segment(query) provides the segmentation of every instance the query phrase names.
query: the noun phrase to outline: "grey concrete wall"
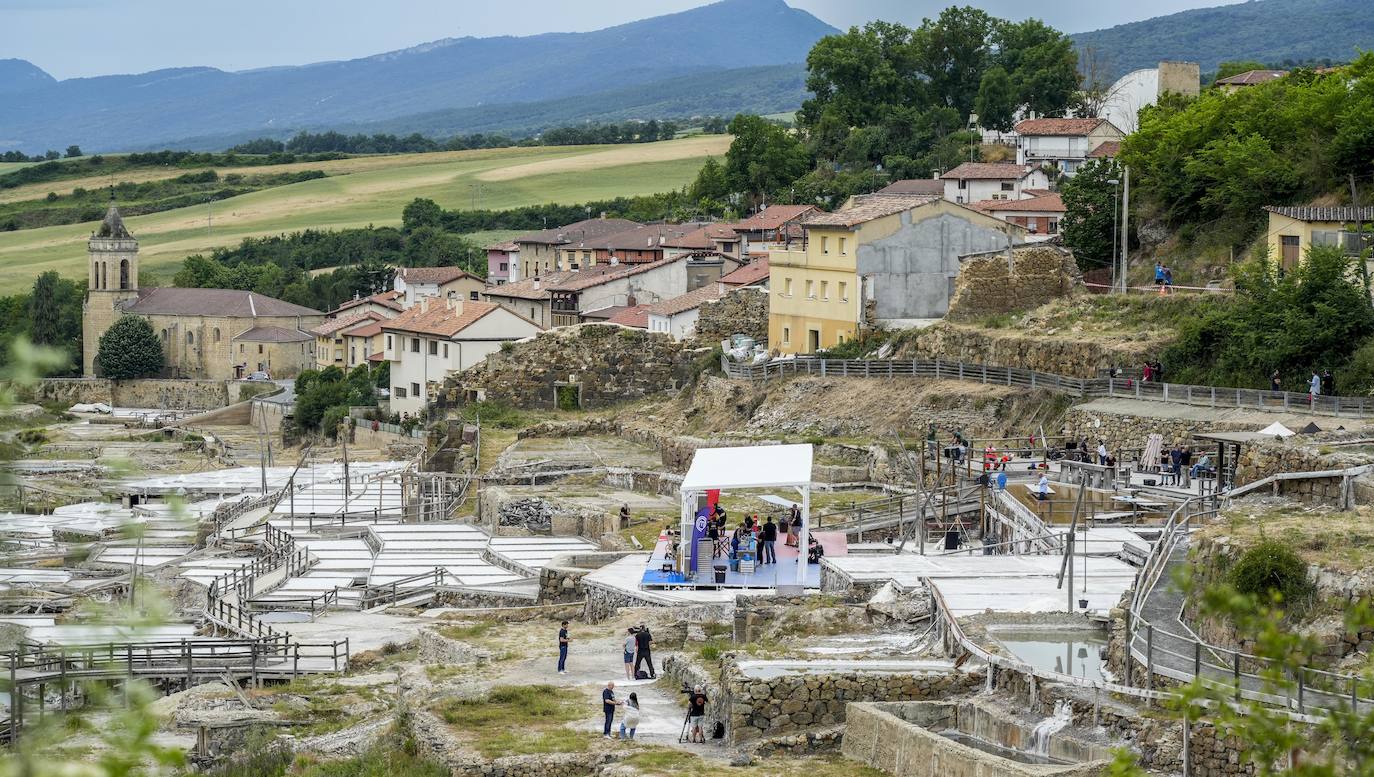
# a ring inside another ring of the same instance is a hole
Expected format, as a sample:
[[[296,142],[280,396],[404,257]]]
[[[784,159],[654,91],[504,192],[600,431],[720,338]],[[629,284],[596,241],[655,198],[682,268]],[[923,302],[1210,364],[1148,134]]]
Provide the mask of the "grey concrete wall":
[[[955,214],[942,214],[911,224],[909,213],[902,216],[903,226],[891,235],[859,246],[856,258],[858,274],[865,279],[865,288],[874,290],[873,316],[878,319],[917,319],[942,317],[948,310],[952,280],[958,276],[960,255],[1005,248],[1007,236],[997,229],[978,225]]]

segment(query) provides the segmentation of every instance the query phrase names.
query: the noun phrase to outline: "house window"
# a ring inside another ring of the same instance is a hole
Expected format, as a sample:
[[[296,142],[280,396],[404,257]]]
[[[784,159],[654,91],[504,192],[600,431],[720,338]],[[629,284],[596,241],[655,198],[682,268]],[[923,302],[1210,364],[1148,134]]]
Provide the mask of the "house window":
[[[822,254],[828,254],[828,237],[822,235],[820,245]]]
[[[411,338],[411,346],[410,350],[414,353],[420,353],[420,338]]]
[[[242,355],[245,351],[245,345],[242,343],[240,343],[240,352]]]
[[[530,317],[532,320],[536,318],[536,310],[533,306],[530,309]]]
[[[444,342],[443,347],[443,356],[445,359],[449,358],[449,344]]]
[[[438,355],[438,345],[439,345],[437,341],[430,340],[428,343],[428,351],[429,355]]]
[[[350,346],[349,351],[349,358],[350,364],[356,364],[356,346]]]
[[[1014,184],[1011,182],[1006,182],[1002,182],[1000,187],[1002,192],[1009,192],[1014,191]]]
[[[838,282],[838,295],[841,301],[848,301],[847,290],[847,282]]]
[[[504,272],[508,271],[508,263],[503,262],[499,264],[499,271]]]
[[[405,388],[397,386],[393,388],[393,394],[396,398],[401,399],[405,399],[407,396],[407,392]]]
[[[805,285],[806,297],[809,299],[815,299],[814,286],[814,281],[810,280],[806,280]]]
[[[264,353],[264,348],[263,344],[258,344],[258,354],[260,355]]]
[[[840,237],[838,240],[838,251],[841,256],[846,255],[846,238]]]
[[[784,295],[789,297],[793,295],[793,279],[789,277],[784,279]]]
[[[387,334],[386,339],[386,349],[392,349],[393,347],[392,336]]]
[[[828,289],[828,281],[820,281],[821,298],[824,300],[829,300]]]
[[[412,382],[410,385],[410,392],[413,397],[420,397],[420,387],[418,383]]]
[[[1031,233],[1038,233],[1038,217],[1032,216],[1027,218],[1027,227]]]
[[[479,292],[474,290],[469,292],[469,299],[472,301],[478,301],[479,297]]]
[[[790,344],[790,327],[783,327],[783,333],[782,338],[784,344]]]
[[[221,339],[221,334],[220,329],[217,327],[213,329],[213,336],[214,342],[219,342]]]
[[[1046,233],[1052,235],[1058,233],[1058,224],[1057,219],[1048,217]]]
[[[193,332],[188,331],[186,334],[186,341],[188,345],[194,345],[194,336]]]
[[[967,181],[964,179],[959,179],[957,188],[961,190],[967,190]]]

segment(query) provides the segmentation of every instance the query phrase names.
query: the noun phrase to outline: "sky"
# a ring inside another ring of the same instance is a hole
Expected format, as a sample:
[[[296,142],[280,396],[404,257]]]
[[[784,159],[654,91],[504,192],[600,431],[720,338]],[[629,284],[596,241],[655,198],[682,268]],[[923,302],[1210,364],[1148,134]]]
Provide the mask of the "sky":
[[[139,72],[168,67],[203,65],[238,70],[368,56],[446,37],[510,35],[586,31],[703,5],[703,0],[513,0],[275,0],[0,0],[0,57],[26,59],[58,78]],[[1081,32],[1192,8],[1227,4],[1235,0],[988,0],[960,0],[1005,18],[1037,17],[1066,32]],[[792,7],[802,8],[841,30],[876,18],[915,25],[951,3],[934,0],[787,0]]]

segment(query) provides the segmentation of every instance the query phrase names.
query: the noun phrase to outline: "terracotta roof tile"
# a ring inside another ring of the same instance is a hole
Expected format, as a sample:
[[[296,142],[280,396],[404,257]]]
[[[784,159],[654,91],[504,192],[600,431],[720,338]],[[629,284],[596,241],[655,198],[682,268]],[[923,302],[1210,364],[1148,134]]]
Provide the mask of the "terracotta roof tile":
[[[1065,206],[1059,194],[1049,194],[1043,196],[1017,200],[985,200],[974,203],[968,206],[977,210],[988,212],[1066,212]]]
[[[649,305],[638,305],[622,309],[607,319],[607,323],[618,324],[624,326],[641,329],[647,329]]]
[[[140,290],[138,299],[124,308],[125,312],[144,314],[189,315],[250,318],[255,317],[320,316],[325,315],[320,311],[248,291],[221,289],[163,287]]]
[[[511,252],[518,251],[518,245],[513,241],[505,241],[486,246],[484,250],[491,251]]]
[[[1285,70],[1251,70],[1225,78],[1216,80],[1215,84],[1234,85],[1240,86],[1257,84],[1278,79],[1288,74]]]
[[[558,227],[527,233],[513,239],[513,243],[534,243],[552,245],[560,245],[584,240],[639,226],[638,222],[617,218],[593,218]]]
[[[356,299],[346,301],[334,310],[330,311],[330,315],[336,315],[342,312],[361,305],[372,303],[398,311],[405,309],[397,300],[401,296],[400,292],[392,290]]]
[[[685,294],[662,301],[649,306],[648,313],[655,315],[670,316],[696,308],[707,302],[721,298],[728,289],[718,282],[712,282]]]
[[[851,227],[861,223],[907,211],[942,199],[934,195],[870,194],[854,196],[843,208],[832,213],[817,213],[809,216],[803,221],[804,226],[839,227]]]
[[[384,330],[452,337],[478,320],[498,309],[497,304],[482,302],[431,299],[427,304],[415,304],[395,318],[383,321],[381,325]]]
[[[742,266],[720,278],[720,282],[729,286],[749,286],[769,279],[769,259],[765,257]]]
[[[398,276],[403,280],[409,283],[432,283],[442,285],[466,277],[482,282],[480,278],[456,266],[448,266],[446,267],[434,267],[402,268],[398,270]]]
[[[1020,135],[1053,136],[1073,136],[1088,135],[1106,120],[1099,118],[1043,118],[1039,119],[1027,119],[1017,123],[1014,130]]]
[[[1088,155],[1089,158],[1115,158],[1119,153],[1121,145],[1121,141],[1104,141],[1094,148]]]
[[[819,210],[813,205],[789,205],[778,204],[767,206],[760,212],[738,222],[734,225],[735,229],[743,231],[755,231],[775,229],[788,222],[800,218],[813,211]]]
[[[1367,222],[1374,221],[1374,206],[1355,207],[1349,206],[1321,206],[1308,205],[1304,206],[1266,206],[1263,210],[1303,221],[1324,221],[1329,222],[1362,221]]]
[[[318,337],[325,337],[369,321],[376,321],[386,319],[382,315],[374,311],[363,311],[346,315],[326,321],[311,330],[312,334]]]
[[[352,337],[373,337],[381,333],[382,329],[382,325],[380,321],[371,321],[344,331],[342,335]]]
[[[296,329],[289,329],[284,327],[270,326],[252,328],[234,336],[233,340],[274,343],[283,342],[301,342],[313,340],[312,334]]]
[[[943,195],[944,189],[944,183],[939,179],[931,178],[927,179],[904,179],[896,181],[879,190],[879,194],[910,194]]]
[[[965,162],[941,175],[941,179],[960,180],[1019,180],[1033,171],[1034,167],[1012,163],[985,163]]]

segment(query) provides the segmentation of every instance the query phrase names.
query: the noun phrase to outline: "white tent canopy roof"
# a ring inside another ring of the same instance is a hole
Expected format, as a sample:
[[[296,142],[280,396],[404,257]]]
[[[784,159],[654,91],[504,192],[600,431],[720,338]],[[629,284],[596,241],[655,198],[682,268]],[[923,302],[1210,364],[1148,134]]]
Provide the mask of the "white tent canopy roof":
[[[1285,437],[1294,436],[1296,433],[1289,429],[1277,421],[1259,432],[1259,434],[1280,437]]]
[[[703,448],[695,451],[690,468],[681,485],[682,492],[696,492],[711,489],[737,489],[771,487],[808,487],[811,481],[813,448],[810,444],[779,445],[713,448]]]

